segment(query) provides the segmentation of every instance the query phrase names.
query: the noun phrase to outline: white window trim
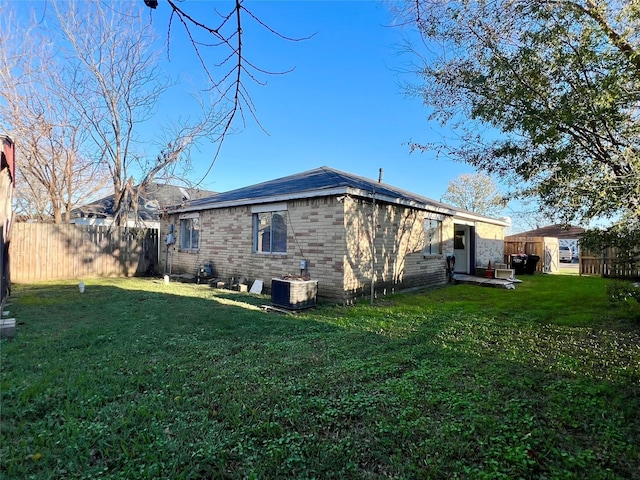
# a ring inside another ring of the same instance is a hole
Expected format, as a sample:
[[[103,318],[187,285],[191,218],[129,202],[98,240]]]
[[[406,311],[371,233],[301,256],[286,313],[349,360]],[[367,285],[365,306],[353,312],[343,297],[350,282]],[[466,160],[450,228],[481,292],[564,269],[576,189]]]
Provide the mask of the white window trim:
[[[288,209],[287,203],[274,203],[270,204],[258,205],[251,207],[251,214],[260,213],[264,213],[282,211],[287,211]]]
[[[254,221],[254,214],[267,213],[272,214],[273,219],[273,213],[284,212],[288,214],[287,203],[278,203],[276,204],[260,205],[251,208],[252,215],[252,221]],[[252,241],[253,245],[252,249],[254,254],[261,255],[266,255],[286,257],[287,255],[287,251],[281,252],[276,252],[270,251],[266,252],[257,250],[256,246],[255,229],[256,227],[254,223],[252,230]],[[287,243],[287,250],[288,248],[288,241]]]
[[[184,220],[194,219],[198,219],[200,224],[200,213],[199,212],[195,213],[181,214],[179,217],[178,227],[179,237],[179,251],[186,252],[196,252],[200,250],[200,235],[198,238],[198,247],[194,248],[190,247],[182,247],[182,228],[181,221]]]

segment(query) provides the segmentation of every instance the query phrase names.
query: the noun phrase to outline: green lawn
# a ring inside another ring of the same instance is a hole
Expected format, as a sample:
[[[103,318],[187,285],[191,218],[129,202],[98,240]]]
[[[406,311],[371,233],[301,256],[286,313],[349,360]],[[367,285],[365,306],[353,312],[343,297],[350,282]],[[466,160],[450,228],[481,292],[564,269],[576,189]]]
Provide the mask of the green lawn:
[[[0,341],[0,479],[159,478],[183,479],[468,478],[640,478],[640,315],[638,306],[612,307],[605,296],[607,280],[565,275],[534,275],[512,290],[462,285],[388,297],[350,307],[323,305],[295,316],[267,313],[258,308],[270,298],[149,279],[91,280],[82,295],[74,282],[15,286],[9,309],[19,322],[14,341]]]

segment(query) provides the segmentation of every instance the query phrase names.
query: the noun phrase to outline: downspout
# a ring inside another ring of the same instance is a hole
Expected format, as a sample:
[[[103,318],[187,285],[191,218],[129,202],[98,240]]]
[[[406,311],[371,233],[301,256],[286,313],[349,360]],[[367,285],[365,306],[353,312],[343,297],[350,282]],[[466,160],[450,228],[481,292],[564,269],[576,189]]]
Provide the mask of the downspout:
[[[375,187],[372,192],[372,236],[371,234],[372,242],[372,255],[371,264],[372,272],[371,281],[370,304],[372,305],[374,304],[375,290],[375,285],[376,251],[375,247],[376,231],[376,227],[377,223],[375,193]]]
[[[370,304],[372,305],[374,304],[375,292],[376,260],[376,254],[375,243],[377,227],[377,214],[375,193],[375,186],[372,192],[372,228],[373,226],[372,235],[372,276],[371,281]],[[383,169],[379,167],[379,174],[378,183],[382,183],[382,177]]]

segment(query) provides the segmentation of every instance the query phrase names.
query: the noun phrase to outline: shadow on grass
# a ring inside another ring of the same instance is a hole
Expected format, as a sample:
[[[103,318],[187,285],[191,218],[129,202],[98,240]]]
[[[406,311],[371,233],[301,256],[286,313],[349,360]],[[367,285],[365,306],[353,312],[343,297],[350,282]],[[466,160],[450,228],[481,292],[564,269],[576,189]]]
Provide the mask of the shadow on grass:
[[[632,346],[620,346],[622,358],[612,357],[621,370],[612,378],[598,378],[584,357],[561,348],[566,341],[581,342],[566,331],[550,332],[532,322],[524,326],[506,325],[481,316],[416,305],[342,308],[325,306],[290,317],[261,311],[258,307],[267,298],[192,286],[137,280],[90,282],[82,295],[75,284],[20,286],[15,290],[12,309],[21,322],[15,341],[0,343],[2,420],[0,470],[7,478],[115,477],[122,478],[429,478],[567,477],[581,475],[591,478],[632,477],[640,467],[640,446],[638,371],[622,368],[640,357]],[[614,347],[594,344],[606,354]]]

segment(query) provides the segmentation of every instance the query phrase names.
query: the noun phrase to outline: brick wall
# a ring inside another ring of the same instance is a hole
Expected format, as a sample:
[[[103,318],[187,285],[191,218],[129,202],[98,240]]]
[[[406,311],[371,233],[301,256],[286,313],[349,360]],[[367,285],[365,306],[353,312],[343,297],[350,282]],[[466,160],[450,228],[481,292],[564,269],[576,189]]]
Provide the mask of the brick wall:
[[[373,255],[371,230],[373,219],[373,207],[371,201],[344,196],[339,200],[335,197],[324,197],[288,202],[287,243],[287,254],[265,254],[253,252],[253,226],[251,206],[209,210],[200,212],[200,249],[192,252],[179,250],[179,214],[163,218],[162,239],[167,231],[168,224],[174,222],[178,242],[171,249],[169,257],[172,273],[194,273],[201,263],[213,263],[215,275],[223,279],[243,276],[251,282],[257,278],[262,278],[268,291],[272,279],[288,274],[300,274],[300,260],[306,259],[309,275],[318,282],[318,297],[349,304],[356,298],[370,295]],[[445,255],[453,251],[453,219],[447,217],[443,223],[443,253],[436,255],[424,255],[424,212],[395,205],[376,204],[375,265],[375,295],[384,295],[404,288],[447,283]],[[163,245],[161,259],[163,272],[165,253]]]
[[[426,285],[437,285],[447,283],[445,254],[453,250],[453,226],[452,219],[446,219],[443,223],[443,253],[438,255],[426,255],[422,252],[425,246],[424,212],[396,205],[377,204],[375,211],[376,234],[372,249],[372,229],[374,209],[370,200],[353,199],[346,197],[345,202],[345,223],[348,227],[347,232],[347,251],[344,259],[345,271],[344,277],[346,300],[370,296],[372,272],[375,271],[375,295],[383,295],[407,288]]]
[[[163,219],[162,233],[167,232],[169,223],[174,222],[177,235],[176,245],[171,249],[172,273],[195,273],[198,266],[203,263],[213,263],[215,275],[223,279],[243,276],[251,282],[258,278],[262,279],[268,291],[272,279],[288,274],[300,274],[300,260],[306,259],[309,276],[318,281],[318,296],[341,300],[343,296],[342,285],[342,261],[345,250],[343,205],[334,197],[322,197],[314,199],[291,201],[287,205],[287,254],[266,254],[253,252],[253,219],[250,206],[208,210],[200,212],[200,248],[196,251],[180,251],[179,215],[173,215]],[[163,250],[162,263],[166,259]]]

